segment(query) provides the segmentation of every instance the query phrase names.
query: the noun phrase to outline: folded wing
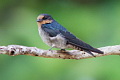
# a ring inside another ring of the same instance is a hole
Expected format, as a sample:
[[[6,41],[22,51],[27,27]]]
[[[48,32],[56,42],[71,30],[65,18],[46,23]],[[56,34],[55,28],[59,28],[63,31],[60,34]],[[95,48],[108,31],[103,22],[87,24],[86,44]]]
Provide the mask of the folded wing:
[[[81,48],[81,49],[86,51],[90,51],[103,54],[103,52],[95,48],[94,48],[88,44],[75,37],[74,35],[67,31],[60,31],[62,34],[67,40],[67,44],[70,44],[76,47]]]

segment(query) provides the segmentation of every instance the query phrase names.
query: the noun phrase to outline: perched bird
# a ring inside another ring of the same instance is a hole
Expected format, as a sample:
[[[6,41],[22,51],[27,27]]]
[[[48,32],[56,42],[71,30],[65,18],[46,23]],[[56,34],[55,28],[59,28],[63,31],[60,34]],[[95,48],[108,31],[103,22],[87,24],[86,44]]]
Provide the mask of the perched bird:
[[[43,41],[48,45],[52,47],[50,50],[53,48],[60,48],[61,50],[65,50],[66,48],[70,48],[79,50],[87,52],[93,56],[95,56],[91,53],[93,52],[100,53],[98,54],[103,54],[103,52],[95,48],[94,48],[88,44],[82,41],[75,36],[71,33],[65,28],[62,26],[49,15],[47,14],[41,14],[37,17],[37,21],[39,33]]]

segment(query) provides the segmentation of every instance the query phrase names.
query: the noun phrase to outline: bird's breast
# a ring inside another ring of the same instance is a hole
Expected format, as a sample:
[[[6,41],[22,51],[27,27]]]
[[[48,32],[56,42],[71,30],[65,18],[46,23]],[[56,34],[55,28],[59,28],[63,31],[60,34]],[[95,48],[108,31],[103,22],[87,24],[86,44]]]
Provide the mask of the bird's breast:
[[[43,30],[41,29],[43,28],[39,28],[39,33],[43,41],[44,42],[48,45],[53,47],[63,49],[67,48],[66,43],[67,42],[65,38],[60,34],[58,34],[58,35],[54,37],[50,37],[48,33],[47,33]]]
[[[39,34],[41,37],[43,41],[44,42],[48,45],[51,46],[52,45],[51,42],[49,35],[43,30],[42,29],[41,27],[38,28]]]

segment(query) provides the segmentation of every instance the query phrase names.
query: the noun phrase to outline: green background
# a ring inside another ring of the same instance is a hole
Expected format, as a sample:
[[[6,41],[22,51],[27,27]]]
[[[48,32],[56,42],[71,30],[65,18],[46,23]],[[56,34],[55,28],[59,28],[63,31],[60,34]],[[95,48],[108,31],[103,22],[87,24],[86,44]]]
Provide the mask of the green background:
[[[120,1],[118,0],[0,0],[0,44],[1,46],[13,44],[18,45],[31,46],[40,48],[45,49],[49,49],[50,47],[43,43],[38,33],[38,28],[36,23],[36,19],[38,15],[42,13],[46,13],[52,15],[55,20],[56,20],[79,38],[89,44],[97,48],[98,47],[108,46],[113,45],[119,45],[120,41],[120,36],[119,38],[120,32]],[[38,57],[28,56],[14,56],[14,57],[6,55],[0,55],[0,80],[120,80],[120,56],[107,56],[88,59],[77,60],[73,60],[55,59]]]

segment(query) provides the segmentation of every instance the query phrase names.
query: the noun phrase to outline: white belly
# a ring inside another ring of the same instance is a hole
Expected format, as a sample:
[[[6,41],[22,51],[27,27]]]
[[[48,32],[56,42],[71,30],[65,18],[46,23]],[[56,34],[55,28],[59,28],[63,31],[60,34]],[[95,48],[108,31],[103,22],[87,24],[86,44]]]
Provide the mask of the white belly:
[[[44,31],[40,28],[38,29],[40,30],[38,30],[41,37],[44,42],[48,45],[52,47],[63,49],[66,49],[67,48],[66,44],[66,40],[61,36],[61,34],[58,35],[54,37],[49,37],[49,35]]]

